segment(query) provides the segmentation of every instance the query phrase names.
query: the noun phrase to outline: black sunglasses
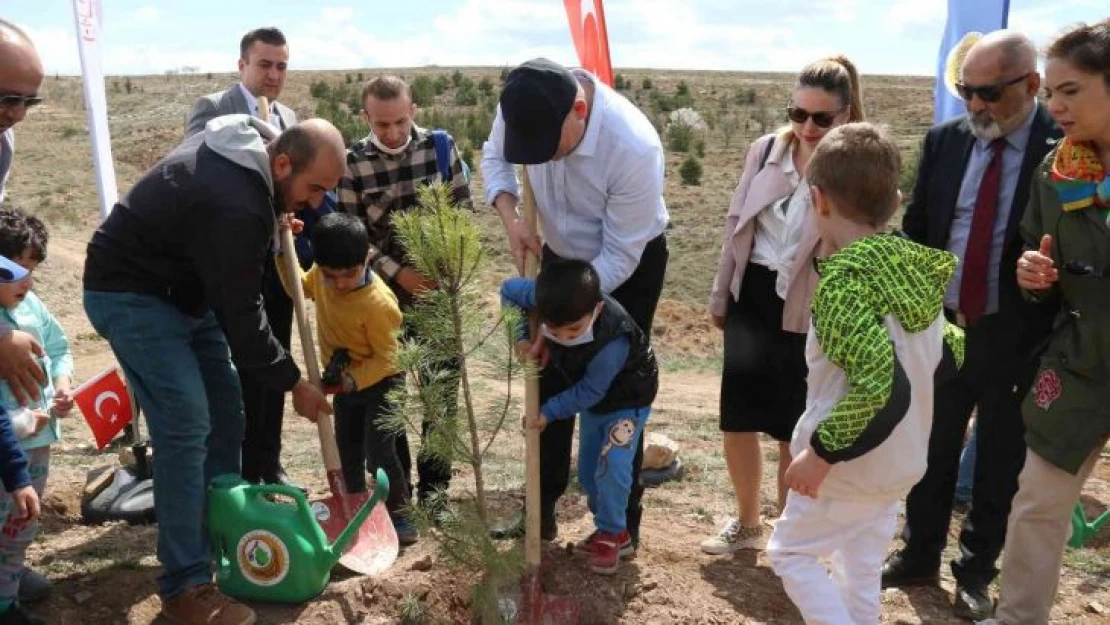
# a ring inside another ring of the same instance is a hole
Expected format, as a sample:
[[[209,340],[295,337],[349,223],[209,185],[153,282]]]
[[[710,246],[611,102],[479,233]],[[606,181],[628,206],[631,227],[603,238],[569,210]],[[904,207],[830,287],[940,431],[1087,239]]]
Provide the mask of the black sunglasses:
[[[993,103],[999,101],[1002,97],[1005,88],[1009,87],[1022,81],[1028,77],[1030,73],[1026,73],[1013,79],[1000,84],[980,86],[975,86],[960,82],[955,83],[956,89],[961,98],[970,102],[976,94],[983,102]]]
[[[786,109],[788,119],[792,122],[799,124],[804,124],[811,118],[816,126],[823,128],[828,128],[832,126],[836,117],[844,111],[843,108],[838,111],[829,112],[825,111],[815,112],[811,112],[803,108],[789,105]]]
[[[25,108],[30,108],[42,103],[43,98],[38,96],[26,96],[18,94],[4,94],[0,96],[0,108],[11,108],[22,104]]]

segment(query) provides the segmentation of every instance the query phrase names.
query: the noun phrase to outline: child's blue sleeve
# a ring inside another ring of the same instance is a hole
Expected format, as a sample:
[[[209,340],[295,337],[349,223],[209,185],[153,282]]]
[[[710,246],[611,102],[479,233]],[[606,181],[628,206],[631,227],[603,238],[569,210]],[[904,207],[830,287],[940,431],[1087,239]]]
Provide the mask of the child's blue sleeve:
[[[8,493],[32,484],[28,469],[28,460],[15,433],[12,422],[6,410],[0,407],[0,479]]]
[[[515,277],[504,280],[500,290],[502,308],[512,306],[520,309],[526,314],[535,308],[535,280],[530,278]],[[517,340],[528,338],[528,325],[525,319],[518,328],[516,334]]]
[[[541,408],[541,413],[549,419],[556,420],[570,418],[579,413],[593,407],[603,399],[616,376],[626,364],[630,347],[627,337],[622,336],[615,339],[602,348],[589,363],[582,378],[570,388],[550,398]]]

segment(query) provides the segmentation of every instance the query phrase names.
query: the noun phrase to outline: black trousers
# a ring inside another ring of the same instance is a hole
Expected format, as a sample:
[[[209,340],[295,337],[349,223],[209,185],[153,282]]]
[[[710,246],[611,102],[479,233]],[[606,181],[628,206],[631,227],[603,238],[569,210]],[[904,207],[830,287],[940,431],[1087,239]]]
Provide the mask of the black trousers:
[[[245,415],[245,432],[242,448],[242,478],[255,483],[264,478],[271,478],[281,469],[280,458],[285,392],[274,389],[252,374],[240,370],[240,379]],[[262,289],[265,311],[274,335],[287,351],[290,347],[293,318],[293,304],[280,285],[273,262],[269,260],[265,265]]]
[[[959,535],[960,554],[951,564],[953,574],[960,585],[986,586],[997,574],[996,562],[1005,541],[1007,520],[1025,457],[1024,429],[1020,408],[1022,397],[1014,388],[1033,364],[1017,345],[1023,343],[1020,327],[1004,315],[990,315],[966,330],[967,342],[965,364],[959,375],[935,389],[934,419],[928,448],[928,468],[923,478],[909,493],[907,501],[903,557],[909,567],[915,570],[934,570],[939,568],[948,533],[964,435],[973,408],[977,408],[977,450],[971,507]]]
[[[662,290],[669,253],[665,234],[661,234],[646,245],[635,272],[610,295],[621,304],[650,340],[653,318]],[[568,487],[575,419],[551,421],[540,434],[540,470],[542,513],[545,517],[553,516],[556,503]],[[626,514],[627,529],[638,545],[640,526],[643,512],[642,499],[644,489],[639,482],[645,437],[641,435],[633,463],[633,479]],[[560,258],[545,245],[540,266],[544,266]],[[549,396],[541,373],[541,403]]]
[[[397,435],[382,426],[389,407],[388,394],[394,389],[404,384],[403,373],[385,378],[374,385],[356,392],[336,394],[334,400],[336,438],[344,477],[350,492],[364,492],[367,488],[366,471],[374,472],[378,468],[383,469],[391,482],[386,505],[389,512],[398,512],[409,502],[411,495],[407,474],[400,461],[396,443]]]

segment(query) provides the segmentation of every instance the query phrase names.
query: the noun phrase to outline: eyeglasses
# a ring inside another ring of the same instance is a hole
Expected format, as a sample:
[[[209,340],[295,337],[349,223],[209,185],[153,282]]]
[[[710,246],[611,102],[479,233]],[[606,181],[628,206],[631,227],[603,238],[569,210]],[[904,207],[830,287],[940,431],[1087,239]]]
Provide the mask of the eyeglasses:
[[[19,94],[2,94],[0,97],[0,108],[12,108],[21,104],[26,108],[31,108],[43,102],[43,98],[38,96],[27,96]]]
[[[823,128],[828,128],[832,126],[836,117],[842,113],[845,109],[843,108],[837,111],[830,111],[811,112],[803,108],[790,105],[786,107],[787,116],[791,122],[799,124],[804,124],[811,118],[816,126]]]
[[[994,103],[1001,99],[1005,89],[1026,79],[1031,74],[1027,73],[1005,82],[993,85],[975,86],[960,82],[955,83],[956,89],[961,98],[970,102],[976,94],[983,101],[989,103]]]

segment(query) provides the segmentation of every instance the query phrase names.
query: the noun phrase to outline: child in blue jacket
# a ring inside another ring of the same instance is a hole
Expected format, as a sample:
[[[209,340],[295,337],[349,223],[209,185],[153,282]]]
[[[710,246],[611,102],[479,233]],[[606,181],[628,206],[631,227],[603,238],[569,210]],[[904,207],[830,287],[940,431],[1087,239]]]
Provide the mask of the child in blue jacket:
[[[627,502],[632,483],[632,462],[658,388],[658,367],[647,338],[619,303],[601,293],[599,276],[587,261],[561,260],[546,267],[535,280],[520,278],[506,279],[501,288],[502,303],[538,313],[540,338],[549,356],[544,370],[555,379],[555,390],[540,408],[540,414],[524,426],[541,430],[552,420],[571,419],[581,414],[578,476],[594,518],[596,531],[576,545],[578,552],[586,556],[590,570],[610,576],[618,570],[621,558],[633,554],[633,545],[625,524]]]

